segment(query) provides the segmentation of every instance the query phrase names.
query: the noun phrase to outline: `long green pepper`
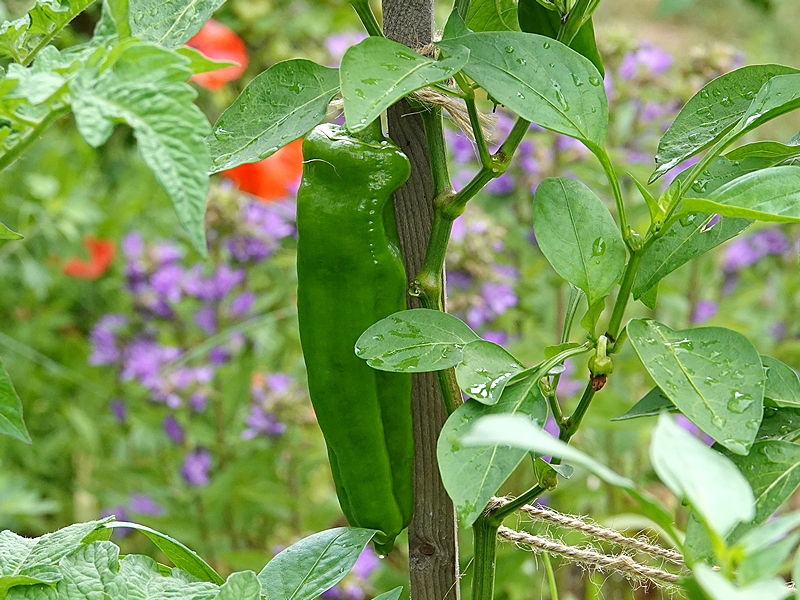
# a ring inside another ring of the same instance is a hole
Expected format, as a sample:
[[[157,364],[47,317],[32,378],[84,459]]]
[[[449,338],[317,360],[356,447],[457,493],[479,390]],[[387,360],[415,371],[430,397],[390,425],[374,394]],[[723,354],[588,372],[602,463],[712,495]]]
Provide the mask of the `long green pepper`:
[[[355,136],[342,127],[331,124],[319,125],[303,142],[304,168],[297,199],[298,257],[298,319],[311,399],[326,442],[335,486],[343,512],[352,526],[378,529],[374,544],[382,555],[391,550],[394,539],[410,522],[413,508],[412,467],[414,448],[410,405],[411,375],[375,371],[354,354],[355,342],[364,330],[380,319],[405,308],[406,280],[401,257],[391,196],[410,176],[410,163],[404,154],[381,134],[378,121],[368,132]]]

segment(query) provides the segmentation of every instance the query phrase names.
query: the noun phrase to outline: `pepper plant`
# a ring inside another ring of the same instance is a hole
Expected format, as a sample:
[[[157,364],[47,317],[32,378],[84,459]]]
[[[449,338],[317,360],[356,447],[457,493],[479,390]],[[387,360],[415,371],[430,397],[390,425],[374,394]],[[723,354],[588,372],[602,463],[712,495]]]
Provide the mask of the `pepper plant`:
[[[218,66],[181,45],[199,30],[220,2],[105,0],[98,29],[88,43],[58,51],[50,42],[89,3],[45,0],[20,19],[0,25],[0,49],[11,61],[0,80],[0,169],[11,163],[54,121],[71,111],[81,136],[94,147],[104,144],[118,121],[133,127],[143,158],[172,199],[179,218],[199,252],[205,253],[203,222],[208,174],[263,159],[299,137],[307,138],[299,220],[300,322],[312,394],[327,441],[341,507],[355,527],[317,533],[274,557],[260,573],[236,572],[225,581],[193,551],[163,534],[135,524],[101,521],[77,525],[31,541],[5,531],[1,537],[0,596],[42,598],[157,596],[225,598],[314,598],[338,581],[373,537],[383,552],[410,518],[410,443],[407,373],[436,372],[448,419],[438,433],[438,467],[461,524],[474,532],[473,599],[492,598],[497,537],[506,519],[582,467],[627,494],[681,554],[685,567],[672,574],[687,598],[778,600],[794,593],[777,575],[796,548],[798,512],[767,522],[797,488],[799,379],[791,367],[764,355],[740,333],[715,326],[678,330],[652,319],[630,318],[632,302],[655,307],[659,281],[677,268],[745,230],[753,221],[800,222],[800,139],[736,143],[759,126],[800,106],[800,70],[782,65],[747,65],[709,82],[683,108],[660,141],[651,180],[634,183],[640,195],[624,198],[617,169],[605,149],[608,106],[591,17],[600,0],[521,0],[517,3],[458,0],[434,48],[410,48],[385,38],[366,0],[352,2],[371,37],[348,49],[338,70],[301,59],[279,62],[254,79],[212,128],[194,105],[189,76]],[[577,139],[594,155],[608,178],[614,211],[586,184],[564,176],[543,180],[531,201],[536,237],[543,254],[572,290],[559,338],[541,351],[542,361],[529,367],[444,310],[444,259],[453,222],[480,189],[504,173],[531,124]],[[693,509],[685,533],[662,503],[569,443],[614,372],[614,359],[630,343],[655,387],[620,419],[660,415],[651,443],[651,463],[663,483]],[[408,163],[381,131],[381,114],[402,100],[422,115],[433,178],[433,222],[422,269],[408,275],[408,291],[422,307],[394,312],[401,299],[386,300],[399,281],[390,195],[408,175]],[[443,111],[462,106],[482,166],[459,191],[450,182],[443,133]],[[176,566],[172,569],[140,556],[120,557],[107,537],[112,528],[123,526],[141,529]],[[517,114],[516,122],[497,152],[490,153],[480,114],[483,97]],[[0,431],[28,441],[19,404],[7,376],[0,370]],[[559,398],[556,389],[566,359],[586,360],[586,386],[577,399]],[[530,456],[532,485],[506,503],[493,498],[513,471]],[[668,413],[681,412],[716,442],[710,449],[674,425]],[[702,157],[658,194],[652,184],[696,154]],[[321,125],[337,93],[343,100],[344,126]],[[542,430],[548,413],[558,425],[557,439]],[[647,221],[631,217],[639,204],[647,207]],[[388,390],[403,398],[381,407]],[[2,227],[4,239],[21,236]],[[399,588],[381,597],[398,598]]]

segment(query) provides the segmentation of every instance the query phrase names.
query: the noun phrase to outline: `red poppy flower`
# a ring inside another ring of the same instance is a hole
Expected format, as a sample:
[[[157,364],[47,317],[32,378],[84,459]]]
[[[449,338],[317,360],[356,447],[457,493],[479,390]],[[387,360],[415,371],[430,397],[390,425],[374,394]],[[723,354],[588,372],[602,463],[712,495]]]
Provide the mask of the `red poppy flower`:
[[[246,163],[221,173],[227,177],[241,190],[268,201],[284,198],[295,190],[297,182],[301,175],[303,162],[302,151],[302,140],[298,139],[285,146],[269,157],[254,163]]]
[[[244,71],[248,62],[248,53],[242,40],[231,28],[211,18],[195,36],[188,41],[187,45],[198,50],[208,58],[218,61],[233,62],[238,65],[194,75],[191,80],[210,90],[217,90],[221,88],[228,82],[238,79]]]
[[[63,271],[67,276],[84,279],[96,279],[103,275],[109,268],[115,254],[115,246],[113,240],[103,239],[98,239],[91,236],[86,236],[83,241],[89,255],[89,260],[74,258],[70,259],[64,264]]]

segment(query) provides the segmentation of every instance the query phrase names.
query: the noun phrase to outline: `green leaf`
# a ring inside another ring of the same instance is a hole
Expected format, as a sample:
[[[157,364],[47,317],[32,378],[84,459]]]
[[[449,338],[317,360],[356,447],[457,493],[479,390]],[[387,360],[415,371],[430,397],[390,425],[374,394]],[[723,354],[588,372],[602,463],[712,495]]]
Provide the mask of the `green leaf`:
[[[45,47],[67,24],[90,5],[95,0],[38,0],[28,13],[16,20],[0,23],[0,54],[12,57],[16,62],[26,65],[30,63],[38,51]]]
[[[399,600],[401,594],[403,589],[402,586],[400,586],[392,590],[381,594],[375,597],[374,600]]]
[[[251,571],[244,571],[230,574],[224,584],[220,587],[219,594],[215,600],[260,600],[262,593],[261,583],[255,573]]]
[[[39,584],[27,585],[23,584],[10,588],[6,597],[0,594],[0,598],[4,597],[8,600],[62,600],[58,595],[55,586],[47,584]]]
[[[696,211],[717,213],[726,216],[737,217],[776,222],[800,222],[800,166],[776,166],[749,173],[736,179],[714,191],[705,198],[683,198],[683,211],[690,212]]]
[[[342,59],[340,70],[341,90],[344,101],[345,124],[350,131],[360,131],[366,128],[390,106],[408,94],[421,88],[450,78],[466,64],[470,53],[465,47],[456,47],[451,56],[439,61],[420,55],[402,44],[380,37],[372,36],[347,49]]]
[[[683,330],[673,330],[653,320],[631,320],[626,327],[633,346],[651,377],[678,409],[706,433],[728,449],[738,454],[746,454],[754,440],[763,415],[764,372],[757,351],[749,340],[735,331],[718,327],[706,327]]]
[[[132,36],[146,42],[152,42],[161,46],[172,49],[180,47],[197,34],[215,11],[225,0],[129,0],[130,26]]]
[[[206,118],[193,101],[197,93],[186,83],[191,75],[184,58],[170,51],[147,44],[130,43],[120,51],[112,67],[98,72],[84,71],[71,82],[72,108],[79,132],[90,145],[97,147],[106,141],[117,121],[126,122],[133,130],[143,159],[172,200],[176,212],[196,249],[205,257],[206,251],[204,220],[208,180],[209,157],[204,138],[209,128]]]
[[[757,440],[770,439],[779,439],[793,441],[800,436],[800,408],[777,408],[765,406],[763,419],[756,438]]]
[[[57,588],[58,596],[65,599],[116,598],[122,598],[127,597],[127,589],[126,582],[119,577],[119,549],[115,544],[105,541],[97,541],[82,548],[75,553],[64,558],[59,565],[63,577],[58,583]]]
[[[213,71],[219,69],[236,65],[237,63],[222,61],[216,61],[207,57],[198,50],[189,46],[183,46],[175,50],[176,53],[189,59],[188,68],[195,74]]]
[[[146,535],[164,554],[175,566],[201,580],[221,585],[225,580],[196,553],[178,541],[149,527],[135,523],[119,521],[112,521],[105,524],[105,528],[132,528]]]
[[[796,109],[800,107],[800,74],[794,69],[790,69],[791,74],[777,74],[763,85],[742,118],[745,133],[773,119]]]
[[[784,564],[800,538],[800,534],[794,533],[776,541],[769,546],[754,552],[748,553],[740,563],[737,573],[737,578],[740,584],[746,585],[775,575],[782,571]]]
[[[755,498],[755,513],[752,518],[740,525],[732,532],[730,539],[735,542],[746,532],[767,520],[800,485],[800,446],[787,441],[771,440],[757,441],[747,456],[729,455],[730,460],[736,465],[752,487]]]
[[[518,4],[518,17],[521,31],[543,35],[555,39],[557,38],[561,24],[561,18],[557,11],[548,9],[536,0],[520,0]],[[589,18],[579,30],[574,39],[569,43],[570,47],[590,60],[602,75],[604,74],[603,64],[596,43],[592,18]]]
[[[800,526],[800,512],[794,512],[770,520],[759,527],[750,531],[739,539],[737,544],[744,549],[745,553],[755,552],[768,547],[775,543],[785,536],[786,534]]]
[[[203,581],[189,580],[188,576],[173,571],[170,576],[164,576],[159,568],[159,564],[149,557],[141,555],[127,555],[120,563],[120,578],[124,581],[127,588],[127,598],[142,600],[188,599],[195,600],[216,600],[221,588],[214,584]]]
[[[21,401],[15,390],[10,378],[0,359],[0,434],[11,436],[31,445],[31,439],[24,422],[23,417],[23,410]]]
[[[458,384],[460,389],[477,401],[487,405],[492,405],[497,403],[507,383],[513,376],[525,368],[514,357],[501,346],[485,340],[476,340],[466,344],[462,351],[462,362],[457,365],[455,371]]]
[[[449,40],[444,40],[436,44],[448,54],[455,53],[459,45],[470,49],[470,59],[462,70],[495,99],[521,117],[545,128],[579,139],[591,147],[603,146],[606,134],[608,117],[608,106],[601,75],[591,61],[557,41],[541,35],[518,32],[488,32],[472,34]]]
[[[677,412],[677,408],[657,385],[649,391],[645,396],[632,407],[622,415],[611,419],[613,421],[619,421],[648,416],[656,416],[663,412]]]
[[[761,355],[761,359],[766,373],[765,393],[765,403],[777,407],[791,407],[800,408],[800,381],[796,372],[787,365],[771,357]]]
[[[2,223],[0,223],[0,239],[5,240],[15,240],[24,239],[24,236],[10,229]]]
[[[517,17],[517,3],[513,0],[473,0],[470,5],[466,21],[466,25],[473,31],[477,32],[494,31],[519,31],[520,29]]]
[[[270,561],[258,575],[266,600],[314,600],[323,592],[335,585],[349,572],[362,550],[375,534],[373,530],[343,527],[328,530],[308,536],[282,551]]]
[[[773,141],[760,141],[743,145],[725,154],[725,158],[732,161],[740,161],[747,158],[765,158],[782,161],[800,155],[800,148],[796,145],[788,145]]]
[[[441,431],[437,446],[437,458],[444,486],[455,505],[460,521],[466,526],[470,526],[485,508],[488,502],[529,452],[503,444],[484,446],[462,445],[461,438],[470,430],[477,420],[486,415],[511,414],[524,414],[542,428],[547,417],[547,404],[539,391],[537,375],[536,379],[529,378],[506,387],[498,403],[490,407],[473,400],[468,400],[449,416]]]
[[[651,462],[660,479],[677,497],[686,499],[708,526],[723,538],[737,523],[750,521],[755,514],[753,493],[747,481],[730,460],[707,446],[680,427],[668,415],[661,415],[652,436],[650,450]]]
[[[207,140],[212,159],[212,173],[230,169],[244,163],[256,162],[269,156],[288,143],[304,135],[325,119],[329,102],[339,89],[339,70],[321,66],[309,60],[295,59],[277,63],[253,79],[234,102],[220,116]]]
[[[131,36],[131,30],[129,16],[129,0],[103,0],[101,16],[95,28],[93,42],[98,42],[106,38],[110,38],[116,35],[122,40],[128,40]]]
[[[774,77],[788,73],[798,73],[796,69],[779,65],[766,64],[745,66],[720,76],[710,82],[694,95],[681,110],[672,124],[660,139],[656,156],[656,168],[650,178],[650,183],[681,162],[713,144],[732,128],[747,112],[763,85]]]
[[[442,39],[450,39],[474,33],[466,25],[455,6],[449,16],[444,28],[442,35]]]
[[[616,284],[624,269],[626,257],[626,248],[615,222],[602,200],[581,182],[565,177],[545,179],[537,188],[533,207],[535,232],[540,249],[559,275],[585,292],[590,305],[607,296]]]
[[[368,365],[379,370],[402,372],[424,372],[441,370],[456,366],[462,361],[464,347],[467,343],[481,339],[465,323],[453,315],[430,309],[413,309],[396,313],[379,321],[367,329],[357,340],[355,351],[358,356],[366,360]]]
[[[697,582],[712,600],[782,600],[792,593],[787,587],[784,580],[780,578],[763,579],[748,586],[738,588],[720,573],[714,570],[708,565],[701,563],[694,566],[694,575]]]

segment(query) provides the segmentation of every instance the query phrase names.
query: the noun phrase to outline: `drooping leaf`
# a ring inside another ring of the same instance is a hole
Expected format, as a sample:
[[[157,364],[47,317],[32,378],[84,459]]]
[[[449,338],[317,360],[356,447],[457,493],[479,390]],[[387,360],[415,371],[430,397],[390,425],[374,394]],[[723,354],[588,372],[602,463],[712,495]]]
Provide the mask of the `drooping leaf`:
[[[319,532],[303,539],[282,551],[271,560],[258,575],[266,600],[313,600],[340,581],[351,569],[363,549],[376,532],[372,530],[342,527]]]
[[[756,438],[757,440],[774,439],[792,441],[800,437],[800,408],[777,408],[769,406],[765,406],[764,411],[764,416]]]
[[[783,579],[776,577],[761,580],[744,587],[737,587],[723,575],[704,563],[699,563],[694,568],[694,575],[697,582],[712,600],[782,600],[791,594],[791,590],[787,588]]]
[[[512,355],[501,346],[485,340],[476,340],[466,344],[462,351],[462,362],[457,365],[455,371],[458,384],[461,390],[479,402],[488,405],[496,404],[500,398],[507,383],[513,376],[525,368]]]
[[[152,42],[161,46],[172,49],[180,47],[197,34],[224,0],[129,0],[130,26],[132,36],[146,42]]]
[[[517,3],[513,0],[473,0],[470,4],[469,12],[465,24],[474,32],[496,31],[519,31],[520,27],[517,17]]]
[[[1,360],[0,361],[0,434],[11,436],[24,442],[30,444],[31,440],[23,419],[23,409],[21,401]]]
[[[551,130],[579,139],[591,147],[597,148],[603,144],[606,135],[608,116],[608,106],[601,75],[591,61],[557,41],[542,35],[519,32],[483,32],[442,41],[437,44],[447,54],[454,53],[459,45],[470,49],[470,58],[462,70],[495,99],[523,118]]]
[[[120,521],[112,521],[105,524],[105,528],[129,528],[139,531],[148,537],[164,554],[175,566],[190,574],[200,580],[222,585],[224,579],[196,553],[177,540],[146,526],[135,523]]]
[[[777,407],[789,407],[800,408],[800,381],[796,372],[789,366],[774,358],[762,355],[761,360],[766,372],[765,397],[765,404]]]
[[[269,156],[288,143],[306,134],[325,118],[329,102],[339,89],[339,70],[321,66],[309,60],[294,59],[276,63],[252,80],[230,107],[226,109],[215,124],[207,141],[212,159],[212,173],[230,169],[244,163],[256,162]]]
[[[730,460],[707,446],[680,427],[667,415],[661,415],[652,436],[650,455],[653,467],[661,480],[677,497],[686,499],[711,529],[721,536],[725,536],[737,523],[750,521],[755,515],[753,491],[744,477]]]
[[[364,130],[390,106],[406,95],[421,88],[450,78],[466,64],[470,51],[463,47],[454,48],[451,56],[439,61],[421,55],[401,44],[381,37],[371,36],[346,51],[342,59],[340,70],[341,90],[344,101],[345,124],[350,131]]]
[[[561,24],[560,14],[556,11],[548,9],[536,0],[520,0],[518,4],[518,18],[521,31],[543,35],[555,39],[557,38]],[[604,75],[604,67],[597,47],[592,19],[591,16],[581,27],[575,37],[568,45],[576,51],[590,60],[602,75]]]
[[[611,419],[613,421],[619,421],[648,416],[656,416],[663,412],[677,412],[677,408],[657,385],[649,391],[645,396],[626,412],[619,416]]]
[[[749,340],[737,332],[719,327],[705,327],[682,330],[673,330],[655,321],[634,319],[627,324],[627,331],[633,346],[651,377],[678,409],[707,434],[734,453],[746,454],[755,439],[763,414],[764,374],[758,353]]]
[[[534,228],[540,249],[559,275],[585,292],[590,305],[607,296],[617,282],[625,267],[626,253],[625,244],[612,216],[601,199],[582,183],[569,177],[547,178],[537,188],[534,203]]]
[[[796,69],[779,65],[766,64],[745,66],[720,76],[710,82],[694,95],[681,110],[672,124],[660,139],[656,156],[656,168],[650,178],[650,183],[681,162],[713,144],[735,125],[747,112],[759,91],[766,82],[777,76],[789,73],[798,73]]]
[[[24,239],[24,236],[12,230],[6,226],[2,223],[0,223],[0,239],[5,240],[15,240]]]
[[[524,414],[542,428],[547,417],[547,403],[539,391],[538,381],[529,378],[506,387],[496,405],[488,406],[473,400],[468,400],[449,416],[440,434],[437,446],[437,458],[444,486],[455,505],[460,520],[466,526],[470,526],[481,513],[489,501],[529,452],[523,449],[501,445],[478,446],[462,445],[461,439],[481,417],[491,414]]]
[[[453,315],[430,309],[413,309],[396,313],[379,321],[366,330],[357,340],[355,351],[358,356],[366,360],[368,365],[379,370],[402,372],[423,372],[441,370],[455,366],[462,361],[462,352],[465,344],[481,339],[465,323]]]
[[[192,72],[186,67],[186,59],[170,51],[147,44],[132,43],[120,51],[114,65],[99,72],[83,72],[71,82],[72,108],[79,132],[91,146],[99,146],[107,140],[117,122],[125,122],[133,129],[143,160],[151,169],[157,180],[170,196],[179,219],[196,249],[204,256],[206,252],[204,221],[208,180],[209,155],[204,139],[210,128],[205,116],[193,102],[196,93],[187,83]]]

